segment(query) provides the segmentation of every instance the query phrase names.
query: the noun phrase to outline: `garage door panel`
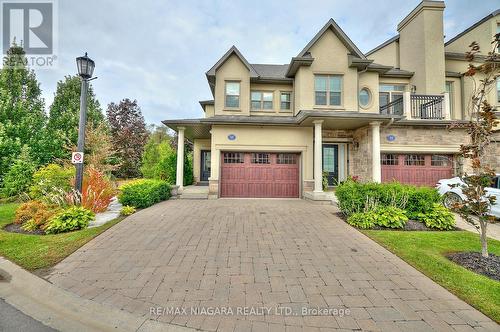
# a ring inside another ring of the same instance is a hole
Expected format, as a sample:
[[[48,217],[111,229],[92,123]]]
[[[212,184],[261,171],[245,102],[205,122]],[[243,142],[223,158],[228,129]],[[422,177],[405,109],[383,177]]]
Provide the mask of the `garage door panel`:
[[[255,197],[270,198],[275,197],[280,198],[295,197],[299,197],[299,172],[298,155],[294,154],[258,153],[241,153],[239,161],[235,163],[229,156],[234,157],[234,153],[223,153],[222,159],[221,190],[221,197]]]
[[[402,154],[398,155],[394,154],[382,154],[381,160],[382,178],[382,182],[396,181],[407,184],[422,186],[429,186],[434,187],[438,180],[453,177],[453,155],[420,155]]]

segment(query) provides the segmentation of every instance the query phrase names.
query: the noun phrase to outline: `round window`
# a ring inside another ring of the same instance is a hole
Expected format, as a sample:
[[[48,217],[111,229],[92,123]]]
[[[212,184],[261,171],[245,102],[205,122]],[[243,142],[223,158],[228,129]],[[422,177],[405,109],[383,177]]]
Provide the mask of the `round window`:
[[[359,102],[362,107],[366,107],[369,105],[371,97],[370,91],[366,88],[364,88],[360,90],[359,95]]]

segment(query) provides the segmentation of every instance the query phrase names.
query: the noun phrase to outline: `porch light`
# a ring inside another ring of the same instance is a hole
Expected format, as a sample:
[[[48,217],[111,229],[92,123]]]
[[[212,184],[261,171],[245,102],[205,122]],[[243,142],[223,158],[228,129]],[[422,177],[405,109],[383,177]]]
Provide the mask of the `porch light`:
[[[76,59],[78,71],[79,76],[83,78],[84,79],[88,79],[92,77],[95,65],[95,62],[87,56],[86,52],[85,55],[77,58]]]

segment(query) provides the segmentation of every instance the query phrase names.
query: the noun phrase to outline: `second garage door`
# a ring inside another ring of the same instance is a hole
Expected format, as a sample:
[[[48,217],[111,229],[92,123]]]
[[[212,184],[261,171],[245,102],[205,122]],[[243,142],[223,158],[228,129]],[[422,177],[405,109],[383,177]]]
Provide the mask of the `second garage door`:
[[[453,176],[453,155],[439,155],[435,154],[431,155],[419,154],[382,154],[381,157],[382,182],[395,181],[420,186],[429,186],[434,187],[438,180],[450,178]]]
[[[291,153],[237,152],[223,152],[221,155],[221,197],[244,197],[267,198],[294,198],[299,197],[299,154]]]

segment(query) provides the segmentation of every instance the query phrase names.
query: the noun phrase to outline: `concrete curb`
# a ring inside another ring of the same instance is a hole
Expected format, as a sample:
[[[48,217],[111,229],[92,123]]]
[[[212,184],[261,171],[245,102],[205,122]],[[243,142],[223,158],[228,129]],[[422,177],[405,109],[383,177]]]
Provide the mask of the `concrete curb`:
[[[30,273],[0,256],[0,296],[8,303],[27,315],[54,329],[61,331],[151,331],[183,332],[194,331],[194,329],[169,324],[156,321],[143,317],[138,317],[124,311],[120,310],[82,298],[77,295],[62,289]]]

